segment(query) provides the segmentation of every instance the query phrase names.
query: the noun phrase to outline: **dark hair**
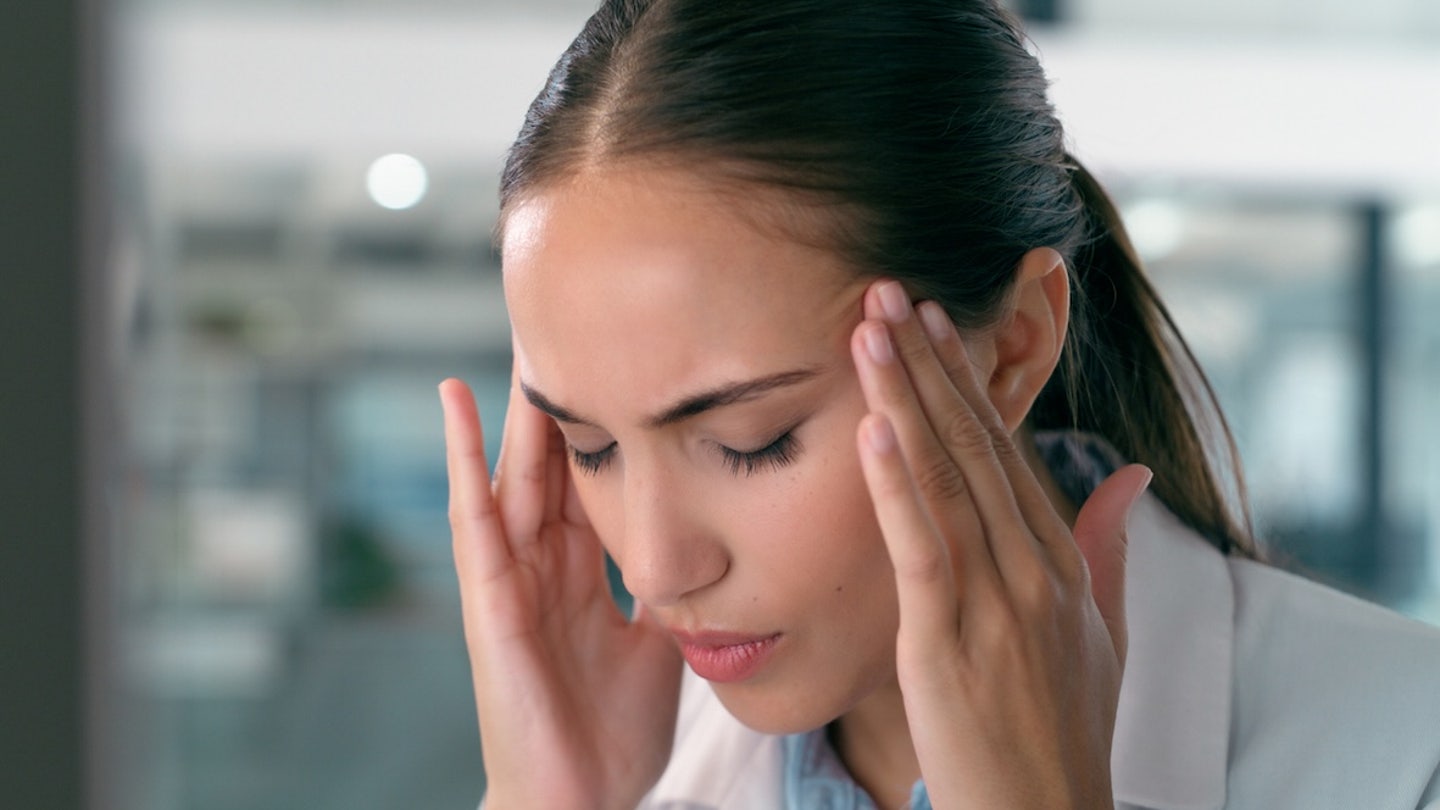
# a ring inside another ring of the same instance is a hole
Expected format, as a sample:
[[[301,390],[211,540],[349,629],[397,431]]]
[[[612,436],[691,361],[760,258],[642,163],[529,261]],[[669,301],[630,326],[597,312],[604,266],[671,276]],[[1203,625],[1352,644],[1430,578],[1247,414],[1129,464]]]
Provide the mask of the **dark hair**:
[[[1013,21],[990,0],[606,0],[554,67],[507,158],[501,185],[502,213],[524,195],[592,168],[634,159],[684,161],[723,178],[788,191],[827,210],[828,239],[864,272],[898,278],[917,297],[938,300],[962,329],[984,328],[999,318],[1021,256],[1034,247],[1051,246],[1065,256],[1073,279],[1071,330],[1059,367],[1029,414],[1032,427],[1077,429],[1101,436],[1125,457],[1154,469],[1153,490],[1178,516],[1224,551],[1255,555],[1235,447],[1210,387],[1143,272],[1112,203],[1098,183],[1066,152],[1062,128],[1046,96],[1047,80]],[[1237,497],[1227,497],[1218,459],[1229,469]]]

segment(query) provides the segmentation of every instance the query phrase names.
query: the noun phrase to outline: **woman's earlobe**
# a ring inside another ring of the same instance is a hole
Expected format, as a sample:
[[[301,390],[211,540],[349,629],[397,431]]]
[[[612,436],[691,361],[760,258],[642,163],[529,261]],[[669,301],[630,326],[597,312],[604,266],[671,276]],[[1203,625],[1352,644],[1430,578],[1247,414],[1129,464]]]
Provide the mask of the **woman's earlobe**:
[[[1009,312],[995,334],[995,362],[989,383],[990,397],[1008,430],[1013,432],[1024,422],[1035,400],[1052,375],[1061,355],[1068,325],[1069,305],[1069,277],[1063,257],[1052,248],[1036,248],[1026,253],[1018,267]]]

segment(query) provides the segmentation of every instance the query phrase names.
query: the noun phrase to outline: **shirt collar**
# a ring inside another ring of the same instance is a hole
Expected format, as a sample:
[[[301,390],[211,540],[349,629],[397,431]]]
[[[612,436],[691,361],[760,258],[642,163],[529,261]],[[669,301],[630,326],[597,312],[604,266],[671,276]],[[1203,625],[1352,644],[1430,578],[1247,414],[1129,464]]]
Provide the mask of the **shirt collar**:
[[[785,809],[790,810],[876,810],[876,805],[845,769],[828,738],[827,727],[784,737],[784,777]],[[923,782],[918,779],[912,787],[905,810],[932,810]]]

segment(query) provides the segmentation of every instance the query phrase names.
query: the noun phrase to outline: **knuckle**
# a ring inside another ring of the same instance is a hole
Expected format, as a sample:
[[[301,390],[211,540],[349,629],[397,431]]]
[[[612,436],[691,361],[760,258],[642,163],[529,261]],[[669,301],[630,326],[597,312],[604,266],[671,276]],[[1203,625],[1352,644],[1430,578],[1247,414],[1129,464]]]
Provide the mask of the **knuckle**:
[[[473,446],[463,445],[450,450],[461,463],[472,467],[484,465],[485,461],[483,448]]]
[[[928,340],[917,328],[913,330],[900,328],[894,329],[896,343],[899,353],[908,368],[914,368],[916,363],[924,361],[933,351]]]
[[[1076,548],[1063,548],[1056,553],[1056,576],[1062,588],[1069,593],[1087,593],[1090,588],[1091,577],[1088,564]]]
[[[932,500],[943,501],[959,499],[966,494],[968,487],[960,468],[948,456],[940,456],[919,467],[916,473],[916,484],[922,494]]]
[[[983,454],[993,452],[996,445],[992,431],[966,410],[962,409],[954,412],[948,416],[942,429],[941,434],[946,445],[954,450],[968,454]]]
[[[1011,466],[1025,463],[1012,437],[998,421],[990,421],[985,426],[985,430],[989,437],[991,449],[1004,466]]]
[[[1053,615],[1062,601],[1059,584],[1039,564],[1025,566],[1014,575],[1013,591],[1017,606],[1026,615],[1040,617]]]
[[[897,571],[903,579],[916,585],[928,586],[943,582],[945,577],[949,576],[950,570],[948,555],[939,547],[932,547],[921,550],[917,550],[907,555],[896,563]]]
[[[448,519],[453,532],[458,535],[462,531],[482,527],[499,518],[499,506],[492,498],[484,498],[475,503],[468,505],[461,501],[456,499],[451,500],[448,507]]]
[[[1007,650],[1013,647],[1021,636],[1022,624],[1014,611],[1002,606],[988,614],[985,621],[971,623],[971,640],[983,654],[979,658],[992,660],[997,651]]]
[[[522,483],[526,485],[542,485],[546,482],[548,467],[545,458],[539,458],[524,464],[518,472]]]
[[[464,527],[470,520],[470,515],[463,503],[455,498],[451,498],[448,508],[448,517],[449,523],[453,531],[457,531]]]

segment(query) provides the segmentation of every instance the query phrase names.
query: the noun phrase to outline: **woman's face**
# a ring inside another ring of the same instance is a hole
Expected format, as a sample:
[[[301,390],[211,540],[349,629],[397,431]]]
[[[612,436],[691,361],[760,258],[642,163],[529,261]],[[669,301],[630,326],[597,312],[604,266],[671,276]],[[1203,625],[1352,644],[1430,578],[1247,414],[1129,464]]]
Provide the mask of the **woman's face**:
[[[695,669],[711,679],[726,708],[749,726],[771,732],[799,731],[829,722],[893,676],[897,615],[892,569],[859,468],[854,431],[866,409],[849,350],[850,331],[859,323],[865,280],[830,252],[783,237],[784,228],[755,228],[777,210],[742,194],[720,194],[694,176],[669,170],[599,170],[522,201],[508,215],[502,256],[520,380],[539,407],[555,415],[571,451],[570,468],[586,514],[623,573],[626,586],[657,620],[678,635]]]

